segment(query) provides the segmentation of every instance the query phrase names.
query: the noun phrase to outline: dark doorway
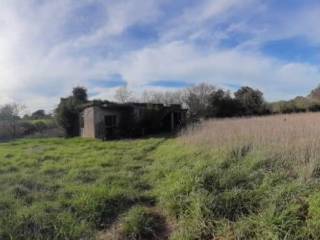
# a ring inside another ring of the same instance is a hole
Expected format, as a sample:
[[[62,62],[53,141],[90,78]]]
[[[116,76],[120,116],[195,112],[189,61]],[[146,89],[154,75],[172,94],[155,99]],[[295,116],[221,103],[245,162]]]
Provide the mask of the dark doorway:
[[[163,118],[162,123],[162,130],[168,132],[173,131],[180,128],[181,126],[182,119],[182,115],[181,112],[170,112]]]
[[[115,130],[117,123],[117,116],[115,115],[108,115],[106,116],[105,117],[105,139],[111,139],[115,138]]]

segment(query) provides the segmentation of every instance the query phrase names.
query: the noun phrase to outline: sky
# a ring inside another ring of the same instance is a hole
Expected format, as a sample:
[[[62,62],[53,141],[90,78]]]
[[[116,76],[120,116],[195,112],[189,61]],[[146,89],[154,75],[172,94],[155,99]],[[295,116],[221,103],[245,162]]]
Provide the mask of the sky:
[[[91,98],[112,99],[116,88],[126,86],[136,94],[141,94],[145,89],[170,91],[204,82],[233,91],[237,90],[240,86],[249,86],[262,90],[268,101],[291,98],[307,94],[320,83],[320,0],[143,0],[0,0],[0,105],[15,102],[25,105],[29,110],[44,109],[50,111],[56,106],[61,97],[69,95],[74,86],[86,86]]]

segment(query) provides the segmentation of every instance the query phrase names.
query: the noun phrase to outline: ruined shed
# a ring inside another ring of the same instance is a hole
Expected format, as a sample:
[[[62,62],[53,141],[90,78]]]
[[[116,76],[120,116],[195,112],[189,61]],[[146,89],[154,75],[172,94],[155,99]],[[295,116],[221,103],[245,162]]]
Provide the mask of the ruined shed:
[[[124,137],[138,137],[148,134],[152,134],[176,131],[181,128],[186,124],[186,110],[181,107],[181,105],[172,105],[166,106],[162,104],[140,103],[119,103],[104,101],[92,102],[84,106],[80,114],[80,135],[86,138],[109,139]]]

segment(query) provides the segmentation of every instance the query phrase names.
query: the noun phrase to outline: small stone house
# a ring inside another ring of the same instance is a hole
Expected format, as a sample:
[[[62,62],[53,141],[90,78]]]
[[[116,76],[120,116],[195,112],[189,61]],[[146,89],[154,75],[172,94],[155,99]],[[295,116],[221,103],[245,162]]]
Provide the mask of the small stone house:
[[[186,124],[186,110],[179,105],[176,104],[168,106],[162,104],[140,103],[117,103],[106,101],[96,101],[83,106],[80,116],[80,135],[86,138],[109,139],[124,137],[138,137],[148,134],[152,134],[176,131],[181,128]]]

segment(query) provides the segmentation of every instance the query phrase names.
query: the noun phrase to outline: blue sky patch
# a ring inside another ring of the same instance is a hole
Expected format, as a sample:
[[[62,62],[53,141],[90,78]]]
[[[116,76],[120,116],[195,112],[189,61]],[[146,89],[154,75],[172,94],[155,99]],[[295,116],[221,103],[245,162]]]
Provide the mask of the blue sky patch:
[[[319,62],[320,58],[320,46],[312,46],[305,38],[295,37],[297,38],[292,38],[273,41],[266,43],[262,48],[263,53],[276,58],[283,60],[290,61],[303,62],[307,62],[312,63]]]
[[[112,88],[126,86],[127,84],[127,82],[123,79],[121,75],[117,74],[115,74],[109,77],[104,80],[105,79],[94,80],[90,80],[90,82],[93,86],[97,87],[106,88]]]

